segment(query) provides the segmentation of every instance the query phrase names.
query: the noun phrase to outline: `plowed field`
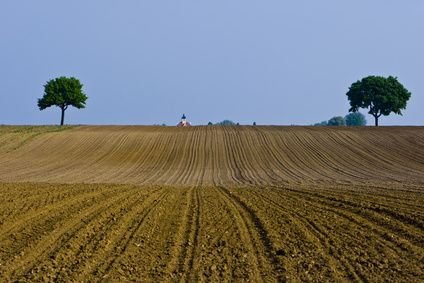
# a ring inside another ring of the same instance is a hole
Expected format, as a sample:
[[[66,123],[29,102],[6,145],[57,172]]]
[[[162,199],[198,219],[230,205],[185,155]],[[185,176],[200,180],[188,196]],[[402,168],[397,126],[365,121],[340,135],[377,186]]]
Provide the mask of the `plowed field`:
[[[346,128],[270,127],[79,127],[63,129],[47,127],[0,127],[0,281],[109,282],[136,281],[289,281],[419,282],[424,280],[424,127]]]

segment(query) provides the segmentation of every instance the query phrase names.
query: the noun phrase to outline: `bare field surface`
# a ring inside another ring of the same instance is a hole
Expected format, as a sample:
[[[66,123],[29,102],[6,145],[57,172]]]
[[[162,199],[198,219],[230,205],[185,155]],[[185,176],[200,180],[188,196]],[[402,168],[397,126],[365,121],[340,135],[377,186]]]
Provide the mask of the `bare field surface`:
[[[47,131],[32,138],[12,150],[9,144],[14,144],[21,134],[0,130],[0,152],[8,150],[0,155],[0,182],[17,182],[100,183],[156,184],[173,185],[254,185],[278,185],[282,183],[325,182],[329,181],[362,183],[375,182],[424,182],[424,128],[418,127],[347,128],[309,127],[194,127],[189,128],[161,127],[97,126],[95,127],[78,127],[58,132]]]
[[[372,281],[415,282],[424,279],[423,196],[421,188],[408,186],[393,188],[334,186],[294,186],[253,188],[211,187],[179,187],[87,184],[73,185],[15,183],[0,185],[2,204],[0,208],[0,277],[7,281],[101,281],[108,282],[142,280],[224,281],[228,280],[245,281]]]
[[[424,127],[346,128],[288,127],[196,127],[181,129],[166,127],[84,127],[60,129],[55,127],[0,127],[0,282],[111,282],[144,281],[227,282],[422,282],[424,276]]]

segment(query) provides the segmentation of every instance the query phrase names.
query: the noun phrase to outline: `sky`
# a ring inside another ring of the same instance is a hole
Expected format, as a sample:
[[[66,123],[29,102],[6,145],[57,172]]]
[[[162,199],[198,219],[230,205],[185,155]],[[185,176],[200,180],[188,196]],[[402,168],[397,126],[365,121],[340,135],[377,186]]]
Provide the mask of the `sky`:
[[[229,119],[240,124],[277,125],[308,125],[348,113],[349,105],[346,94],[352,83],[368,75],[395,76],[413,94],[402,117],[394,114],[380,119],[380,125],[424,125],[423,107],[424,103],[424,0],[362,0],[348,1],[332,0],[310,1],[194,0],[129,0],[123,1],[101,0],[78,0],[68,1],[46,0],[1,0],[0,8],[0,124],[59,124],[60,112],[56,106],[39,112],[36,99],[43,97],[45,82],[59,76],[76,77],[84,84],[84,91],[89,98],[85,110],[68,109],[65,122],[70,124],[159,124],[176,125],[184,112],[194,126]],[[373,124],[372,117],[367,114],[368,123]]]

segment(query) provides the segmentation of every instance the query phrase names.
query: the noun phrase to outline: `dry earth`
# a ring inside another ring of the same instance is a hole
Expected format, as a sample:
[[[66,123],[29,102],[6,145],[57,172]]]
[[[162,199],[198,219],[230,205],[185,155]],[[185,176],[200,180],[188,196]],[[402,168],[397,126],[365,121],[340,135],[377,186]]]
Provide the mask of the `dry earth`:
[[[110,282],[123,281],[244,281],[379,282],[421,282],[424,278],[424,127],[345,128],[295,127],[194,127],[185,129],[169,127],[87,127],[61,128],[53,127],[0,127],[0,281]]]

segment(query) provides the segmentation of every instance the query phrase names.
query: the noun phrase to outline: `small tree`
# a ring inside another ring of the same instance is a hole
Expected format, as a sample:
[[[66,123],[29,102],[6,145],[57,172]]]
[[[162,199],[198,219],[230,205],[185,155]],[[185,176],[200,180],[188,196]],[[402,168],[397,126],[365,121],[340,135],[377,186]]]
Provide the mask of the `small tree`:
[[[346,125],[349,126],[365,126],[367,122],[365,117],[362,113],[358,112],[353,112],[355,113],[351,113],[345,116]]]
[[[368,108],[369,112],[375,119],[375,126],[378,126],[378,120],[381,115],[388,116],[392,111],[396,114],[402,115],[401,110],[406,108],[407,102],[410,98],[411,94],[402,84],[398,82],[397,78],[390,76],[387,78],[379,76],[369,76],[352,84],[347,93],[348,99],[350,102],[350,107],[349,112],[357,112],[359,108]]]
[[[332,118],[327,122],[328,126],[344,126],[346,125],[346,121],[345,121],[344,117],[340,116],[337,116]]]
[[[212,122],[208,122],[208,126],[210,126],[214,124]]]
[[[257,125],[256,122],[253,122],[253,126],[256,126]]]
[[[64,123],[65,112],[70,105],[79,109],[85,108],[86,101],[88,97],[83,93],[82,89],[83,85],[81,84],[79,80],[73,77],[68,78],[66,77],[58,77],[60,78],[53,79],[47,82],[44,86],[44,96],[40,99],[38,99],[38,106],[41,111],[47,108],[53,106],[58,106],[61,110],[61,127]]]

